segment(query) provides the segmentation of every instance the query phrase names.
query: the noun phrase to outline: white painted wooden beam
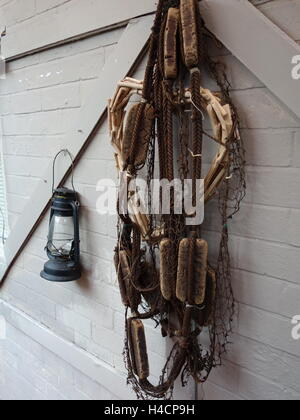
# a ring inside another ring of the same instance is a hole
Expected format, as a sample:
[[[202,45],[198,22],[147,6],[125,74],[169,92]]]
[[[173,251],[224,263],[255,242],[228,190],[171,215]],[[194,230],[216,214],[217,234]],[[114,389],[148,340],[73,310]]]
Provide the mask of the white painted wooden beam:
[[[71,128],[67,136],[64,148],[68,149],[72,154],[76,158],[87,140],[93,132],[98,123],[106,112],[108,98],[110,98],[115,89],[117,82],[126,75],[141,52],[147,42],[153,21],[153,16],[148,16],[133,20],[129,23],[114,52],[108,60],[96,85],[92,84],[85,96],[85,103],[81,106],[80,116],[76,115],[76,118],[70,126]],[[0,278],[5,276],[13,263],[20,250],[31,233],[34,226],[46,209],[52,194],[52,165],[49,165],[36,189],[9,236],[5,244],[5,262],[0,269]],[[70,164],[67,159],[62,161],[59,168],[60,172],[56,174],[57,182],[58,186],[61,182],[70,168]],[[47,180],[46,184],[43,180]]]
[[[201,3],[201,9],[205,20],[208,27],[235,56],[257,77],[291,110],[300,118],[300,81],[292,79],[292,58],[297,55],[300,55],[300,46],[274,24],[247,0],[203,0]]]

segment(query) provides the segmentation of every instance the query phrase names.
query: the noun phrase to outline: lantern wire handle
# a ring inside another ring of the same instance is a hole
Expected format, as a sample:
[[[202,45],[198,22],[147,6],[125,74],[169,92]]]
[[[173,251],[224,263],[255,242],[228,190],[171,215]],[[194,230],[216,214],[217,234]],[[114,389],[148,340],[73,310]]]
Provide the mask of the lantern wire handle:
[[[56,161],[60,154],[64,153],[64,154],[69,156],[72,164],[72,168],[71,181],[72,188],[75,194],[77,195],[74,185],[74,160],[72,155],[68,149],[63,149],[59,151],[54,158],[53,163],[52,182],[52,191],[54,194],[55,188],[55,167]]]

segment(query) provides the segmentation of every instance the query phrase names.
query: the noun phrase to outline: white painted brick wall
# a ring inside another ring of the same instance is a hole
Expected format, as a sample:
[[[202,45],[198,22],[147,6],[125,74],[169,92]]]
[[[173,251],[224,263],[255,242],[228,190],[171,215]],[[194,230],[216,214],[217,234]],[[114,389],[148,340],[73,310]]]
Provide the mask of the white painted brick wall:
[[[239,105],[247,155],[247,171],[248,193],[239,215],[230,224],[234,291],[239,304],[239,315],[231,345],[223,367],[214,371],[208,383],[199,389],[199,398],[211,400],[270,399],[300,399],[300,342],[291,340],[291,317],[299,313],[300,281],[300,222],[299,180],[300,172],[300,122],[263,86],[261,82],[224,49],[220,50],[212,46],[213,53],[226,63],[235,101]],[[104,362],[118,375],[124,368],[122,356],[124,315],[112,262],[116,233],[116,217],[99,217],[95,210],[97,197],[96,185],[100,178],[117,177],[105,122],[85,153],[75,172],[75,184],[81,196],[82,206],[81,226],[83,277],[79,283],[60,285],[41,281],[39,273],[46,259],[44,250],[48,221],[47,216],[17,261],[0,293],[1,300],[23,312],[51,332]],[[38,180],[42,178],[44,167],[64,144],[65,133],[74,129],[70,123],[85,102],[87,88],[96,82],[100,71],[123,31],[118,30],[10,62],[6,81],[0,83],[0,113],[3,119],[4,145],[10,225],[21,216],[25,203],[30,200]],[[126,386],[117,395],[111,384],[101,386],[30,337],[22,332],[23,324],[11,309],[6,340],[0,342],[0,399],[109,399],[122,398],[127,395]],[[44,12],[66,2],[62,0],[1,0],[0,7],[9,18],[7,25],[18,25],[32,16],[42,25]],[[299,27],[297,18],[298,2],[281,0],[267,1],[252,1],[277,24],[298,40]],[[164,363],[168,345],[148,323],[146,328],[153,379],[157,378]],[[216,260],[219,219],[215,203],[211,203],[206,214],[205,234],[211,246],[211,261]],[[192,391],[178,392],[180,398],[192,398]],[[214,151],[208,148],[205,163],[210,161]],[[204,85],[214,88],[206,76]],[[142,78],[144,62],[137,74]],[[17,14],[14,8],[20,4]]]

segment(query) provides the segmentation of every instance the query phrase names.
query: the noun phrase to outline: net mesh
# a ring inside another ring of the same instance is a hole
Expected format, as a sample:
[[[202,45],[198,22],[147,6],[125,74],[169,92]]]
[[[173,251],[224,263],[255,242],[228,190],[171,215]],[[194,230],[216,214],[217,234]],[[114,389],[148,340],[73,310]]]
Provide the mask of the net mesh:
[[[149,46],[149,55],[143,88],[143,98],[133,127],[131,156],[126,165],[126,170],[133,176],[143,169],[146,176],[149,193],[147,199],[148,208],[152,208],[151,183],[157,171],[160,178],[171,181],[176,178],[193,180],[193,204],[196,199],[196,180],[202,177],[202,151],[203,137],[207,136],[217,142],[219,141],[204,130],[202,115],[205,111],[200,93],[202,69],[206,68],[219,87],[222,103],[230,105],[233,122],[233,129],[227,144],[226,177],[217,191],[219,209],[221,216],[221,234],[217,263],[214,269],[210,266],[211,275],[207,279],[205,305],[198,305],[180,301],[176,296],[176,282],[180,244],[183,238],[190,238],[190,256],[187,261],[187,285],[191,283],[194,266],[194,256],[197,238],[201,238],[202,232],[201,226],[191,227],[186,225],[185,215],[176,215],[174,208],[175,198],[171,189],[171,214],[149,215],[149,241],[143,242],[139,229],[129,218],[122,216],[119,221],[117,254],[124,249],[128,258],[128,268],[117,259],[117,272],[127,303],[125,329],[125,341],[124,358],[128,374],[128,381],[140,399],[172,399],[175,381],[180,376],[183,387],[191,376],[200,384],[206,381],[212,369],[222,363],[222,356],[226,350],[232,328],[235,306],[231,282],[228,223],[238,211],[246,190],[244,149],[239,133],[239,120],[237,111],[230,97],[230,86],[223,66],[211,58],[207,49],[207,37],[214,38],[207,29],[200,15],[196,0],[191,1],[195,9],[193,24],[197,33],[197,43],[198,63],[192,68],[187,68],[184,58],[182,31],[177,33],[178,59],[178,74],[175,80],[166,80],[164,70],[164,53],[165,33],[169,9],[182,7],[184,3],[189,4],[189,0],[160,0],[158,6]],[[163,337],[170,337],[174,343],[161,375],[157,386],[152,385],[147,379],[139,377],[137,365],[147,362],[147,347],[140,344],[146,339],[141,331],[139,343],[131,344],[131,319],[153,320],[155,326],[161,328]],[[143,120],[143,111],[147,102],[154,106],[155,114],[147,160],[144,168],[135,168],[133,164],[139,133]],[[162,238],[169,239],[168,258],[163,261],[160,255],[160,242]],[[165,281],[173,297],[167,300],[162,296],[160,282]],[[185,96],[187,85],[190,89],[192,106],[186,107]],[[136,345],[143,349],[140,353],[135,350]],[[162,269],[167,278],[162,280]],[[158,232],[156,239],[151,239]]]

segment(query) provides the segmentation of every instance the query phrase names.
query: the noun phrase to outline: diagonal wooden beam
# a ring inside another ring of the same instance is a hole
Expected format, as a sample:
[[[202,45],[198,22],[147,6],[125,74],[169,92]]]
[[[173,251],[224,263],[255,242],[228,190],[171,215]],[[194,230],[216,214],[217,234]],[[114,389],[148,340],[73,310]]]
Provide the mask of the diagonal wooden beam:
[[[81,109],[79,116],[77,115],[67,136],[65,144],[65,148],[69,150],[75,158],[75,164],[77,163],[89,143],[92,139],[95,132],[106,118],[107,105],[107,101],[114,91],[117,82],[127,74],[131,74],[144,50],[147,42],[153,21],[153,16],[149,16],[133,20],[129,23],[113,53],[106,63],[96,87],[94,83],[85,97],[87,98]],[[52,193],[52,163],[46,170],[35,191],[32,196],[33,200],[29,201],[22,214],[13,230],[10,234],[5,245],[5,262],[0,269],[0,282],[4,280],[10,269],[37,227],[43,217],[49,206]],[[70,172],[70,164],[66,158],[59,167],[60,172],[56,174],[57,176],[57,183],[56,187],[62,184],[68,176]]]

